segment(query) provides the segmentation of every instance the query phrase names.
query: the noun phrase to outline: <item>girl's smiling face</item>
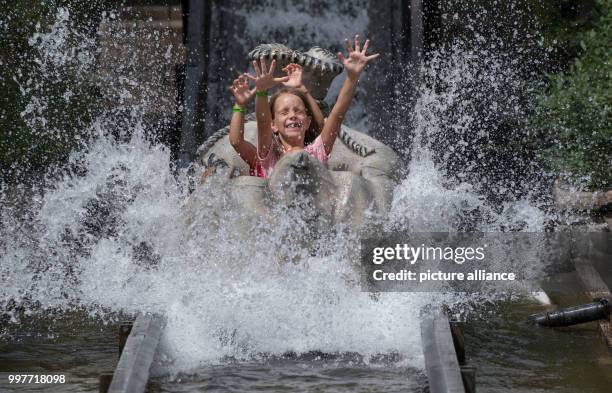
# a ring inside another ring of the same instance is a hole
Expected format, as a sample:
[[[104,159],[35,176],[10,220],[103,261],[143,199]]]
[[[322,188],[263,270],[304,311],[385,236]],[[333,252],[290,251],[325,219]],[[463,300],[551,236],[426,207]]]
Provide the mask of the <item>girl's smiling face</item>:
[[[305,134],[310,125],[311,119],[307,114],[305,105],[301,98],[293,94],[288,93],[284,93],[276,98],[274,105],[274,117],[272,125],[272,130],[279,133],[284,141],[294,146],[303,146]]]

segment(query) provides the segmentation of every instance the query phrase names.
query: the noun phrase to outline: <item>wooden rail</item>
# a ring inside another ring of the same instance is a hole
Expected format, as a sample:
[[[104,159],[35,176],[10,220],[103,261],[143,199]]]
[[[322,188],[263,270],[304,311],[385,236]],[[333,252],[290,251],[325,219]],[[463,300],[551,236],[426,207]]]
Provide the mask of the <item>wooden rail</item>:
[[[475,368],[467,365],[465,360],[464,339],[460,322],[449,322],[446,315],[441,313],[432,317],[426,318],[421,322],[421,335],[429,385],[429,392],[434,393],[475,393]]]
[[[578,255],[573,258],[577,276],[583,288],[585,297],[590,301],[599,298],[605,298],[612,302],[612,295],[608,287],[598,272],[593,266],[587,256],[583,255]],[[609,350],[612,350],[612,323],[608,320],[597,320],[598,329],[607,345]]]
[[[144,393],[149,377],[149,373],[163,328],[164,324],[164,318],[158,315],[148,314],[139,314],[134,323],[125,342],[120,358],[107,391],[110,393]],[[120,328],[125,330],[125,325]],[[103,391],[101,383],[100,391]]]

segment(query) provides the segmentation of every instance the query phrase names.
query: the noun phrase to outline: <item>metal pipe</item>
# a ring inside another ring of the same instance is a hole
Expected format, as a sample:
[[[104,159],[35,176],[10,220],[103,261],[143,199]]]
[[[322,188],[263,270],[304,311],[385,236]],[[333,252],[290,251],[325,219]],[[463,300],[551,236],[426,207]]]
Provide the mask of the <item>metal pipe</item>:
[[[569,307],[547,312],[536,314],[529,316],[528,321],[535,323],[541,326],[554,327],[559,327],[568,326],[605,319],[610,319],[610,305],[607,299],[604,298],[600,299],[594,299],[595,301],[591,303]]]

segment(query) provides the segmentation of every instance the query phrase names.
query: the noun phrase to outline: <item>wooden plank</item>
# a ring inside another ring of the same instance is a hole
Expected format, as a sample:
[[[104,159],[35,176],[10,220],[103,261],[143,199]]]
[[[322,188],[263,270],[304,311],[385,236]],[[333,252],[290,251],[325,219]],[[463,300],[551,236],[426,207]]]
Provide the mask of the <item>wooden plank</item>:
[[[133,326],[133,322],[129,321],[131,322],[126,322],[122,323],[119,327],[118,348],[119,346],[119,355],[120,357],[122,353]]]
[[[459,365],[462,366],[466,365],[465,346],[465,340],[463,332],[463,323],[456,321],[450,321],[450,327],[454,345],[455,351],[456,352]]]
[[[576,258],[574,262],[578,277],[583,286],[585,295],[590,301],[597,298],[606,298],[612,302],[612,295],[609,289],[597,271],[586,259],[580,258]],[[604,320],[599,320],[597,323],[599,331],[607,345],[609,350],[612,350],[612,322]]]
[[[461,373],[464,387],[466,393],[476,393],[476,368],[473,366],[462,365],[464,366],[460,366]]]
[[[575,264],[576,271],[585,291],[591,300],[595,298],[610,298],[610,291],[609,289],[595,268],[589,263],[580,262]]]
[[[435,316],[424,319],[421,323],[421,335],[426,366],[426,370],[429,382],[429,391],[432,393],[465,393],[464,387],[457,357],[450,328],[450,324],[448,319],[443,313]]]
[[[112,373],[103,373],[99,375],[99,393],[108,393],[108,390],[112,381],[113,375]]]
[[[139,314],[134,324],[128,337],[117,367],[114,373],[112,382],[108,391],[111,393],[140,393],[144,392],[148,381],[150,367],[153,361],[156,350],[161,334],[164,323],[162,316],[150,314]]]
[[[557,208],[569,210],[583,210],[600,209],[612,204],[612,190],[604,190],[593,192],[583,192],[570,190],[569,187],[556,181],[552,191],[554,202]]]

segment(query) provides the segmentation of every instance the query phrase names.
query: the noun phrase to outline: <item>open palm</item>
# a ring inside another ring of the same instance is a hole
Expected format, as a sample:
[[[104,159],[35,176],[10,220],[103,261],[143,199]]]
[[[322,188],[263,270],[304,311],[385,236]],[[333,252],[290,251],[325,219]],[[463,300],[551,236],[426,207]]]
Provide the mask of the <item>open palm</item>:
[[[283,86],[293,88],[302,88],[302,68],[299,64],[291,63],[281,70],[286,73],[289,78],[286,82],[282,82]]]
[[[344,41],[344,46],[348,53],[348,58],[345,58],[341,52],[338,53],[338,58],[343,65],[349,77],[354,78],[359,76],[369,61],[379,56],[379,54],[366,55],[370,40],[366,40],[362,50],[360,43],[359,35],[356,35],[354,41],[354,49],[351,45],[347,37]]]
[[[260,58],[260,62],[259,66],[255,60],[252,63],[256,73],[256,76],[254,77],[247,73],[248,78],[254,81],[257,91],[264,91],[289,80],[288,76],[277,78],[274,77],[274,70],[276,66],[276,60],[272,60],[269,69],[268,68],[264,57],[263,56]]]
[[[246,107],[248,103],[253,96],[255,92],[255,88],[249,90],[249,83],[246,75],[242,75],[233,81],[232,87],[230,85],[230,90],[234,96],[237,104],[243,107]]]

